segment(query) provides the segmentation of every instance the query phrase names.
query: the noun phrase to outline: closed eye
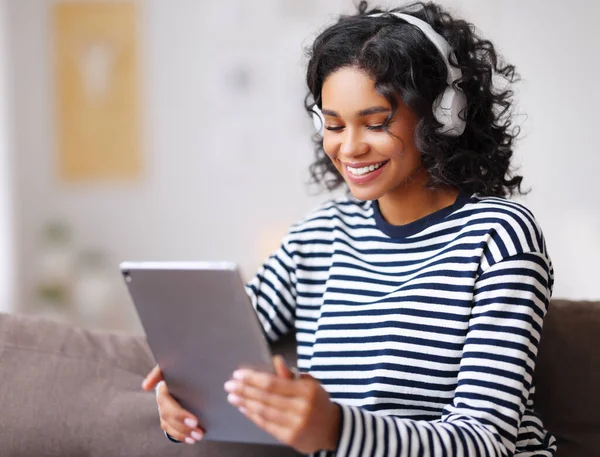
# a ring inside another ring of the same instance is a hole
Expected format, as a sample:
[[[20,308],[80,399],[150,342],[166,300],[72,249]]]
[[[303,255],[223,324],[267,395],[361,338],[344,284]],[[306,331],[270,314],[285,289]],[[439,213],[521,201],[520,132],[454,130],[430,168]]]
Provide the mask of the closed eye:
[[[382,131],[384,128],[384,124],[378,124],[380,125],[365,126],[368,130],[375,131]],[[325,129],[331,131],[340,131],[344,129],[344,126],[326,126]]]

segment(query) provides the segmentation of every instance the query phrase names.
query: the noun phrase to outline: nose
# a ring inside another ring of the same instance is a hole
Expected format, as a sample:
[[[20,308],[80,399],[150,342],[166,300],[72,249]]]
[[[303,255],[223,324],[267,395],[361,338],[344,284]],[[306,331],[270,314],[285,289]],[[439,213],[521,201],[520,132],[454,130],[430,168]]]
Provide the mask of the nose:
[[[339,151],[341,156],[348,158],[359,156],[367,152],[368,150],[368,144],[364,140],[361,134],[358,129],[347,128],[342,134],[341,142]]]

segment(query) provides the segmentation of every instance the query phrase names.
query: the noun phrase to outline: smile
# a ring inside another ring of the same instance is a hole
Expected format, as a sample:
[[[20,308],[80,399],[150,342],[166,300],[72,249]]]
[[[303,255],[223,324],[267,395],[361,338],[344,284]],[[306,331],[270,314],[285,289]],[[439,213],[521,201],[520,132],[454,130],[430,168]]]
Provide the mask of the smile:
[[[365,175],[374,171],[378,169],[387,163],[387,160],[382,162],[358,168],[354,168],[347,165],[346,167],[349,172],[353,175],[358,177],[361,176]]]

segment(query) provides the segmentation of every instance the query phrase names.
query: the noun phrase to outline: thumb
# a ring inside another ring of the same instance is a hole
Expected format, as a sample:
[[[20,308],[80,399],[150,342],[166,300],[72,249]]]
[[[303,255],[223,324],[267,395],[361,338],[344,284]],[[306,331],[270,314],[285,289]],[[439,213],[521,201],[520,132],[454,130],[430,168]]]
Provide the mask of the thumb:
[[[142,385],[142,389],[146,391],[150,391],[150,390],[154,389],[158,382],[162,381],[163,379],[162,373],[160,368],[157,364],[150,372],[143,381]]]
[[[275,370],[276,376],[286,379],[294,379],[294,375],[287,365],[283,357],[278,355],[273,358],[273,363]]]

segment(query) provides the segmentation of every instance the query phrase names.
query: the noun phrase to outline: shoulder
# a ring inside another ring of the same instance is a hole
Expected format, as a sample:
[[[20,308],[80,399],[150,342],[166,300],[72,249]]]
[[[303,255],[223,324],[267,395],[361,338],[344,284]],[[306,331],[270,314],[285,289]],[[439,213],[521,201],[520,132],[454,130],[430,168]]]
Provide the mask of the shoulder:
[[[338,230],[340,229],[348,233],[358,228],[372,224],[372,210],[370,201],[359,201],[350,196],[345,196],[326,201],[309,212],[290,228],[283,240],[283,247],[289,255],[302,257],[311,256],[325,257],[329,256]]]
[[[366,224],[372,215],[372,202],[368,201],[360,201],[351,196],[342,196],[325,202],[318,206],[307,214],[289,229],[291,234],[308,230],[321,228],[326,230],[341,225],[351,226],[357,224]]]
[[[520,254],[534,253],[549,259],[542,229],[532,212],[522,203],[504,198],[479,196],[475,194],[462,209],[463,216],[466,220],[466,226],[471,230],[476,230],[485,235],[490,252],[494,253],[495,261]]]
[[[470,196],[466,207],[475,214],[484,215],[505,215],[514,218],[526,220],[531,222],[535,220],[533,213],[522,203],[502,197],[479,196],[477,193]]]

